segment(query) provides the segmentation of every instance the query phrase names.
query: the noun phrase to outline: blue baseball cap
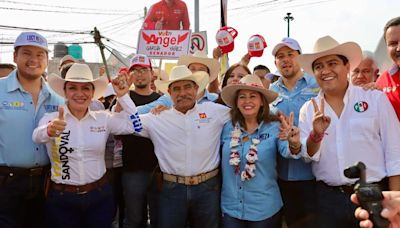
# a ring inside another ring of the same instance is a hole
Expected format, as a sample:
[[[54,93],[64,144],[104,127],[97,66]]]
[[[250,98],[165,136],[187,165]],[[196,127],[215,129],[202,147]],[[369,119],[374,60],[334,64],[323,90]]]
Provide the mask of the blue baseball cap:
[[[279,43],[273,48],[272,53],[273,56],[277,56],[276,55],[279,49],[285,46],[286,46],[293,50],[298,51],[299,51],[300,55],[302,52],[301,48],[298,42],[294,39],[287,37],[286,37],[282,39],[280,43]]]
[[[43,49],[48,52],[49,52],[47,39],[41,35],[35,32],[22,32],[16,39],[14,43],[14,48],[22,46],[35,46]]]

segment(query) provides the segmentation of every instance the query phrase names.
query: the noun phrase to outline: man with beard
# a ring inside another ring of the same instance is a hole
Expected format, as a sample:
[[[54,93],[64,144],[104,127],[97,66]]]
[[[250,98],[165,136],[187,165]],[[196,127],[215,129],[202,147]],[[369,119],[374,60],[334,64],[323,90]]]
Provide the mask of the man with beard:
[[[0,227],[43,227],[44,203],[45,198],[44,191],[44,178],[49,169],[49,159],[47,155],[45,145],[35,144],[32,140],[32,134],[38,123],[45,113],[57,111],[59,105],[63,103],[63,99],[50,90],[42,76],[47,68],[49,51],[47,41],[43,36],[35,32],[22,32],[17,38],[14,44],[14,60],[18,69],[13,71],[7,77],[0,80],[0,95],[2,104],[0,108],[0,211]]]
[[[272,52],[275,58],[275,64],[282,77],[269,86],[271,90],[279,93],[279,96],[271,105],[287,116],[292,112],[294,113],[294,124],[298,127],[298,120],[300,109],[304,103],[318,94],[319,87],[313,76],[302,72],[296,58],[301,52],[301,48],[297,41],[291,38],[283,38],[281,42],[275,46]],[[284,216],[289,227],[310,227],[315,216],[314,200],[315,184],[315,178],[312,173],[311,165],[301,160],[287,159],[278,155],[278,181],[284,204],[283,209]]]
[[[122,159],[123,163],[122,174],[122,183],[125,206],[124,228],[146,227],[147,221],[147,209],[149,205],[151,227],[157,227],[156,222],[156,214],[158,207],[157,193],[155,187],[154,171],[158,165],[156,155],[155,157],[153,144],[150,139],[134,135],[117,136],[122,140]],[[132,58],[130,67],[128,71],[135,88],[130,92],[130,96],[137,106],[142,105],[155,101],[161,96],[151,89],[151,82],[153,75],[152,65],[150,60],[146,55],[138,54]]]
[[[387,22],[384,28],[384,36],[387,48],[387,51],[393,61],[393,67],[392,67],[386,71],[378,78],[377,83],[378,88],[381,88],[388,97],[392,104],[396,112],[398,118],[400,121],[400,17],[396,17]]]

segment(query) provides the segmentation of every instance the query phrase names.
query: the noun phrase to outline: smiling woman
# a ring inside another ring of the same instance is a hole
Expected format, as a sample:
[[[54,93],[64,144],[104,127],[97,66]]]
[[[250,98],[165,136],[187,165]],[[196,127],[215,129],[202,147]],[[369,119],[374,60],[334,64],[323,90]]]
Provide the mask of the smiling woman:
[[[64,79],[52,73],[48,79],[49,86],[58,94],[66,99],[66,105],[58,107],[60,111],[46,114],[40,121],[32,136],[35,143],[46,143],[47,151],[51,161],[51,176],[50,189],[46,203],[47,227],[110,227],[114,214],[114,202],[111,187],[105,174],[106,170],[104,156],[106,142],[109,134],[121,135],[133,133],[134,127],[132,120],[135,116],[135,105],[127,94],[129,87],[127,83],[129,75],[119,75],[113,82],[114,90],[123,109],[122,113],[112,113],[105,111],[91,111],[89,107],[92,100],[101,97],[106,89],[108,82],[106,77],[101,77],[95,80],[89,67],[85,64],[74,63],[67,72]],[[83,194],[88,201],[82,202],[81,198]],[[86,221],[85,225],[80,221]]]

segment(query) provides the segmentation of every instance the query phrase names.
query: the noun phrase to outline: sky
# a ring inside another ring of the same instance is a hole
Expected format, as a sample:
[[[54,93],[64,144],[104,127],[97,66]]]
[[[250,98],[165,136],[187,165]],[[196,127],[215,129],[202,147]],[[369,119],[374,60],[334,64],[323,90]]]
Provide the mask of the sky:
[[[274,58],[271,54],[272,49],[282,38],[287,36],[287,22],[283,19],[289,11],[295,19],[290,22],[290,36],[298,41],[303,49],[303,53],[311,53],[316,39],[329,34],[340,43],[351,41],[357,42],[363,50],[375,51],[383,32],[383,27],[388,20],[394,17],[400,16],[400,0],[233,0],[228,0],[228,14],[227,25],[233,27],[239,32],[235,42],[235,50],[228,55],[230,64],[237,62],[247,51],[247,41],[253,34],[260,34],[265,38],[268,46],[265,50],[263,57],[253,57],[249,65],[250,69],[259,64],[267,65],[271,70],[275,72]],[[38,32],[45,36],[51,44],[57,42],[92,42],[93,38],[89,33],[94,27],[98,28],[102,35],[110,39],[102,41],[110,48],[115,49],[126,55],[136,52],[138,33],[143,21],[144,7],[149,7],[160,0],[115,0],[109,1],[87,0],[70,0],[66,1],[56,0],[49,1],[41,0],[30,1],[24,0],[0,0],[0,42],[13,42],[17,35],[23,30],[6,28],[2,26],[33,28],[49,30],[81,32],[85,34],[73,34],[53,32]],[[220,11],[219,0],[199,0],[200,10],[200,31],[207,31],[209,57],[212,56],[212,48],[216,47],[215,35],[220,26]],[[101,56],[98,48],[93,44],[81,44],[83,48],[83,58],[89,62],[101,62]],[[12,45],[0,44],[0,62],[12,62]],[[192,32],[194,29],[194,0],[183,0],[187,5],[190,16]]]

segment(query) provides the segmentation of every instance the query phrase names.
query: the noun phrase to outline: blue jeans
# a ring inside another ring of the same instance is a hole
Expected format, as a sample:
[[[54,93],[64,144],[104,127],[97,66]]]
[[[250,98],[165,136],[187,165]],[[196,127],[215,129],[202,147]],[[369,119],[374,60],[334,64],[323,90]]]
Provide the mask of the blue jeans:
[[[44,175],[31,177],[29,176],[15,175],[11,176],[6,174],[0,174],[0,228],[10,228],[8,227],[16,228],[43,227],[44,211],[44,203],[45,199],[43,185],[44,187]]]
[[[328,187],[323,184],[317,183],[316,191],[317,195],[317,205],[318,227],[325,228],[335,228],[342,227],[344,228],[359,227],[359,223],[354,216],[354,212],[357,206],[350,201],[350,196],[351,194],[332,189]]]
[[[283,213],[286,222],[288,226],[300,227],[307,228],[316,227],[316,205],[315,203],[316,199],[315,194],[316,190],[316,180],[300,181],[286,181],[278,179],[278,182],[284,205],[283,206]]]
[[[281,228],[281,213],[280,211],[271,217],[261,221],[250,221],[242,220],[232,217],[225,213],[223,215],[223,220],[222,218],[223,223],[223,227],[230,228]]]
[[[46,226],[50,228],[110,228],[112,223],[115,211],[113,193],[112,195],[111,185],[108,183],[96,189],[84,194],[79,194],[59,191],[52,189],[49,191],[46,203]]]
[[[220,190],[221,184],[219,175],[215,176],[207,181],[200,184],[191,186],[172,182],[164,181],[163,182],[162,190],[160,196],[159,227],[164,228],[186,228],[187,223],[192,228],[217,228],[219,224],[220,215]]]
[[[125,203],[125,209],[124,228],[141,228],[146,227],[147,221],[147,206],[149,206],[150,221],[151,227],[157,227],[158,193],[156,187],[156,179],[152,177],[152,172],[138,171],[134,172],[123,172],[122,176],[122,180],[123,192]]]

